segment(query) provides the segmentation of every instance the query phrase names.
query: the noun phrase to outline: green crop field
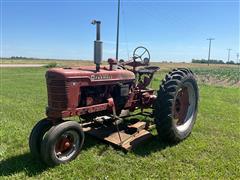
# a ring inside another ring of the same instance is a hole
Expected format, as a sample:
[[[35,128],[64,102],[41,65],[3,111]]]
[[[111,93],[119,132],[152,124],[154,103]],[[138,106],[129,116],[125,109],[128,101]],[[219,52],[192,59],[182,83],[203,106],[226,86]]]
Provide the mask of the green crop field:
[[[205,82],[208,81],[209,83],[225,85],[238,86],[240,85],[239,83],[240,79],[240,74],[239,67],[236,66],[235,68],[231,67],[212,68],[193,68],[193,71],[198,75],[199,79],[201,82]]]
[[[198,75],[200,94],[199,112],[195,126],[190,137],[177,145],[171,146],[160,141],[153,130],[154,138],[129,153],[125,153],[99,141],[87,136],[85,142],[83,149],[79,156],[73,161],[68,164],[62,165],[52,168],[47,167],[39,161],[34,159],[29,153],[28,142],[28,138],[32,128],[37,121],[45,117],[45,108],[47,104],[47,94],[44,75],[47,69],[45,68],[1,68],[0,89],[0,121],[1,125],[0,132],[0,179],[100,179],[240,179],[240,103],[239,70],[237,67],[214,67],[210,68],[194,65],[193,70]],[[156,74],[151,86],[156,89],[159,85],[164,75],[171,67],[163,68],[163,71]]]

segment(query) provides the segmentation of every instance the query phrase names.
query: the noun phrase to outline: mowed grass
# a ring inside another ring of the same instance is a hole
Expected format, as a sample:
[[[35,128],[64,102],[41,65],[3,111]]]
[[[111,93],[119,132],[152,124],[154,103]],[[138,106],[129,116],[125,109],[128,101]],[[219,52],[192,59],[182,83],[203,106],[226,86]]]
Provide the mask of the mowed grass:
[[[236,87],[228,87],[200,85],[200,100],[198,117],[191,136],[182,142],[174,146],[170,146],[160,141],[157,136],[152,139],[131,152],[125,153],[99,141],[87,136],[85,142],[82,152],[76,159],[68,164],[58,166],[54,168],[48,168],[40,161],[36,160],[30,155],[28,145],[28,138],[31,130],[37,121],[45,117],[45,108],[47,104],[47,93],[45,83],[45,68],[5,68],[1,69],[0,107],[1,105],[0,118],[1,127],[0,132],[0,179],[10,178],[21,179],[120,179],[200,179],[240,179],[240,89]],[[153,82],[152,87],[157,88],[166,71],[161,73],[158,73]]]

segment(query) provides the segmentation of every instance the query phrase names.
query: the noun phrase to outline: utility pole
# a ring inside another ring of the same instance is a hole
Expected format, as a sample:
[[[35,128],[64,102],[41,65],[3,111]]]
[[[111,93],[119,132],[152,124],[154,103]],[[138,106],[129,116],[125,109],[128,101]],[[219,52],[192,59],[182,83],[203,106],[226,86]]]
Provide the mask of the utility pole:
[[[117,23],[117,31],[116,46],[116,59],[118,62],[118,58],[119,44],[119,28],[120,14],[120,0],[118,0],[118,8]]]
[[[230,51],[233,49],[227,49],[228,51],[228,63],[230,59]]]
[[[237,55],[237,59],[238,71],[239,72],[240,61],[239,60],[239,53],[237,53],[236,57]]]
[[[238,69],[238,73],[239,75],[240,69],[240,64],[239,57],[239,53],[237,53],[237,63]],[[238,79],[237,77],[238,81],[240,80],[240,76],[238,75]]]
[[[209,38],[206,40],[209,40],[209,46],[208,59],[208,67],[209,65],[210,60],[211,46],[211,41],[216,39],[212,38]]]
[[[239,53],[236,54],[237,58],[237,62],[235,63],[239,64]]]

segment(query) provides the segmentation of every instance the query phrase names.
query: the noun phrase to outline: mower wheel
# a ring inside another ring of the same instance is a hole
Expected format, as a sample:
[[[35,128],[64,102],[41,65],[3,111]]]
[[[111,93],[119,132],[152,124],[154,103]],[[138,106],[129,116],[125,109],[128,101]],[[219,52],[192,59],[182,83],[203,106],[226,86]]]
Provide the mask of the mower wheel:
[[[157,131],[160,138],[165,141],[176,143],[184,139],[189,136],[196,120],[197,111],[198,107],[198,103],[199,95],[197,83],[194,75],[192,71],[186,68],[178,68],[180,69],[175,69],[167,74],[160,87],[154,106],[154,114]]]
[[[44,138],[41,145],[41,155],[43,160],[47,165],[52,166],[58,165],[62,163],[66,163],[76,158],[77,156],[80,152],[84,142],[84,133],[80,124],[74,121],[66,121],[55,126],[50,129]]]
[[[41,144],[43,138],[47,131],[52,127],[52,122],[47,119],[42,119],[35,125],[31,132],[29,139],[29,146],[31,154],[36,158],[40,158],[40,154]]]

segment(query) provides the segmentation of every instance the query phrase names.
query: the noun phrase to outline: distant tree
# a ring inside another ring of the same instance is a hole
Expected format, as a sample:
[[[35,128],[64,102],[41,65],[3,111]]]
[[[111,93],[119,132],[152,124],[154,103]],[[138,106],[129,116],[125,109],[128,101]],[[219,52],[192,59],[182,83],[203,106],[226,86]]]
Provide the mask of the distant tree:
[[[224,61],[223,60],[219,60],[219,64],[224,64]]]
[[[225,64],[235,64],[234,61],[230,60],[232,61],[230,61]]]
[[[20,56],[11,56],[10,59],[17,59],[15,60],[22,59],[33,59],[35,58],[31,58]]]

